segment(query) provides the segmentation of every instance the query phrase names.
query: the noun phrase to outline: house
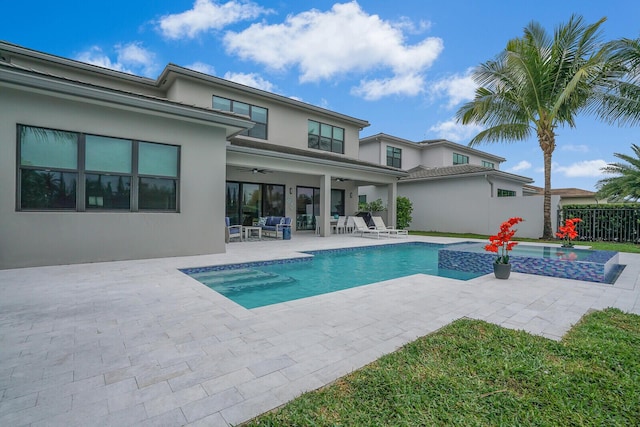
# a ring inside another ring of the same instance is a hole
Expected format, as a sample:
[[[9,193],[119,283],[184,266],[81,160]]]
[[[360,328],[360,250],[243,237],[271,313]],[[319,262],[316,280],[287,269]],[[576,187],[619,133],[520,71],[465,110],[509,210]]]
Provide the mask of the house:
[[[591,191],[575,188],[557,188],[550,191],[552,196],[559,196],[558,208],[569,205],[576,205],[607,204],[607,199],[597,199],[597,193]],[[526,185],[523,189],[525,191],[525,195],[542,195],[544,191],[543,188],[530,185]]]
[[[494,234],[500,223],[509,217],[518,216],[525,218],[525,222],[519,224],[518,236],[537,237],[542,236],[543,220],[542,197],[527,197],[527,187],[534,181],[530,178],[502,171],[499,164],[506,160],[501,157],[444,139],[428,140],[415,142],[382,133],[360,139],[360,159],[403,169],[409,174],[399,179],[397,186],[397,195],[409,198],[414,208],[410,227],[415,230],[489,234]],[[385,203],[389,200],[384,189],[374,185],[360,188],[361,201],[369,201],[381,198]]]
[[[321,236],[330,234],[330,215],[356,212],[358,186],[371,184],[385,190],[390,200],[395,201],[398,179],[408,175],[404,170],[359,159],[359,131],[369,125],[367,121],[173,65],[169,63],[156,80],[102,68],[4,42],[0,44],[0,268],[18,267],[220,253],[225,251],[225,215],[233,219],[233,223],[251,223],[260,216],[279,215],[294,217],[294,232],[315,228],[315,217],[319,215]]]

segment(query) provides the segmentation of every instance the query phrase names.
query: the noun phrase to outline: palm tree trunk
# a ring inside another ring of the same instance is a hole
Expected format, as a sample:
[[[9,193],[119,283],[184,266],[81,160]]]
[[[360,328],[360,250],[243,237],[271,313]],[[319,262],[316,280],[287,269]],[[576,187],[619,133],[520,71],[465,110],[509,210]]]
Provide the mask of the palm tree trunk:
[[[543,211],[543,239],[548,240],[554,239],[551,218],[551,178],[552,156],[555,146],[555,135],[551,127],[547,129],[538,129],[539,144],[543,152],[544,160],[544,176]]]

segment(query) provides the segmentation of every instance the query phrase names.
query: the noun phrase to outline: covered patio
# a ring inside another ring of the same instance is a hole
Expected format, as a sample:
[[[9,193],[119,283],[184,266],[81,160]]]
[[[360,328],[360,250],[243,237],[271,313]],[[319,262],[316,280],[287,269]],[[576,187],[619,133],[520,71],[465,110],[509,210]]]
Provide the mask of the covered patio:
[[[319,229],[319,235],[325,237],[331,234],[331,219],[336,215],[347,216],[358,212],[358,190],[360,186],[376,185],[386,187],[388,204],[386,222],[395,225],[396,213],[397,181],[408,173],[399,169],[375,164],[330,153],[310,153],[309,151],[262,142],[233,139],[227,147],[227,165],[226,178],[227,184],[226,215],[233,219],[232,224],[249,225],[260,216],[291,216],[293,232]],[[315,224],[317,216],[320,224]]]
[[[193,425],[222,426],[238,424],[282,404],[304,392],[321,387],[393,350],[462,316],[472,317],[557,340],[588,311],[612,306],[640,315],[640,255],[621,254],[620,262],[628,265],[614,286],[514,273],[508,281],[498,280],[489,275],[466,282],[421,274],[250,310],[246,310],[177,270],[181,268],[291,257],[299,251],[418,241],[450,242],[454,239],[410,236],[408,240],[386,239],[378,241],[343,234],[326,239],[299,232],[294,239],[230,243],[225,254],[18,269],[0,271],[0,425]]]

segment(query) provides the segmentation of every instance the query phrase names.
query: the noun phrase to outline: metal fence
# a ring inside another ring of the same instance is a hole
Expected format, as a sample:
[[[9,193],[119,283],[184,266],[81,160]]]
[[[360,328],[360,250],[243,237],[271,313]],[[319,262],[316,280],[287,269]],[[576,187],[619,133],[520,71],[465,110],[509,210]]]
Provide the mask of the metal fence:
[[[564,208],[558,211],[558,226],[562,225],[565,219],[574,218],[579,218],[583,221],[578,223],[576,227],[578,234],[576,240],[589,241],[603,241],[626,242],[640,243],[640,208]]]

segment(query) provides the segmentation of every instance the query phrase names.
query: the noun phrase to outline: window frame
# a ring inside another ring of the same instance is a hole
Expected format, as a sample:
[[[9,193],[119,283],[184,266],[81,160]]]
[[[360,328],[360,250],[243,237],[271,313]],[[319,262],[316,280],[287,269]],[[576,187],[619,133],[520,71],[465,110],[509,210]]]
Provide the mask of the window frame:
[[[181,145],[143,141],[119,137],[83,132],[71,131],[31,125],[17,124],[16,129],[16,204],[15,208],[17,212],[108,212],[121,213],[125,212],[164,213],[180,213]],[[62,132],[76,135],[76,169],[22,165],[22,130],[28,128],[56,132]],[[31,170],[75,174],[75,202],[73,207],[63,208],[22,207],[23,201],[23,186],[22,173],[27,170]],[[86,169],[86,142],[87,136],[93,136],[131,141],[131,169],[130,173]],[[129,208],[111,207],[98,207],[88,206],[88,197],[94,197],[87,194],[87,175],[92,176],[100,176],[125,177],[129,178]],[[176,176],[145,174],[139,174],[139,147],[140,143],[168,146],[175,148]],[[173,198],[173,207],[169,209],[139,209],[140,195],[140,180],[145,178],[172,180],[175,190]]]
[[[469,156],[453,152],[453,165],[469,164]]]
[[[495,169],[495,164],[493,162],[485,161],[487,160],[482,160],[482,166],[485,167],[493,169]]]
[[[257,125],[250,129],[243,131],[239,135],[247,136],[258,139],[268,140],[268,132],[269,112],[268,108],[225,97],[216,95],[212,95],[212,108],[218,109],[214,106],[216,98],[222,100],[229,101],[230,110],[222,109],[222,111],[234,112],[234,104],[242,104],[249,107],[249,118]],[[257,120],[253,112],[254,108],[257,109],[264,110],[265,121],[264,122]],[[264,137],[258,134],[258,129],[264,129]]]
[[[341,127],[318,121],[319,120],[308,119],[307,133],[308,141],[308,148],[339,154],[344,154],[345,144],[345,129]],[[317,124],[318,134],[315,134],[310,132],[311,123]],[[322,148],[322,138],[328,138],[328,149]],[[323,136],[323,129],[325,129],[329,127],[331,132],[331,136]],[[342,134],[342,139],[336,138],[336,129],[340,130]],[[317,144],[312,144],[312,137],[317,138]],[[339,152],[337,149],[339,146]]]
[[[387,160],[386,162],[387,166],[394,167],[401,169],[402,167],[402,149],[394,146],[387,145]]]
[[[514,190],[509,190],[497,188],[497,197],[517,197],[517,192]]]

